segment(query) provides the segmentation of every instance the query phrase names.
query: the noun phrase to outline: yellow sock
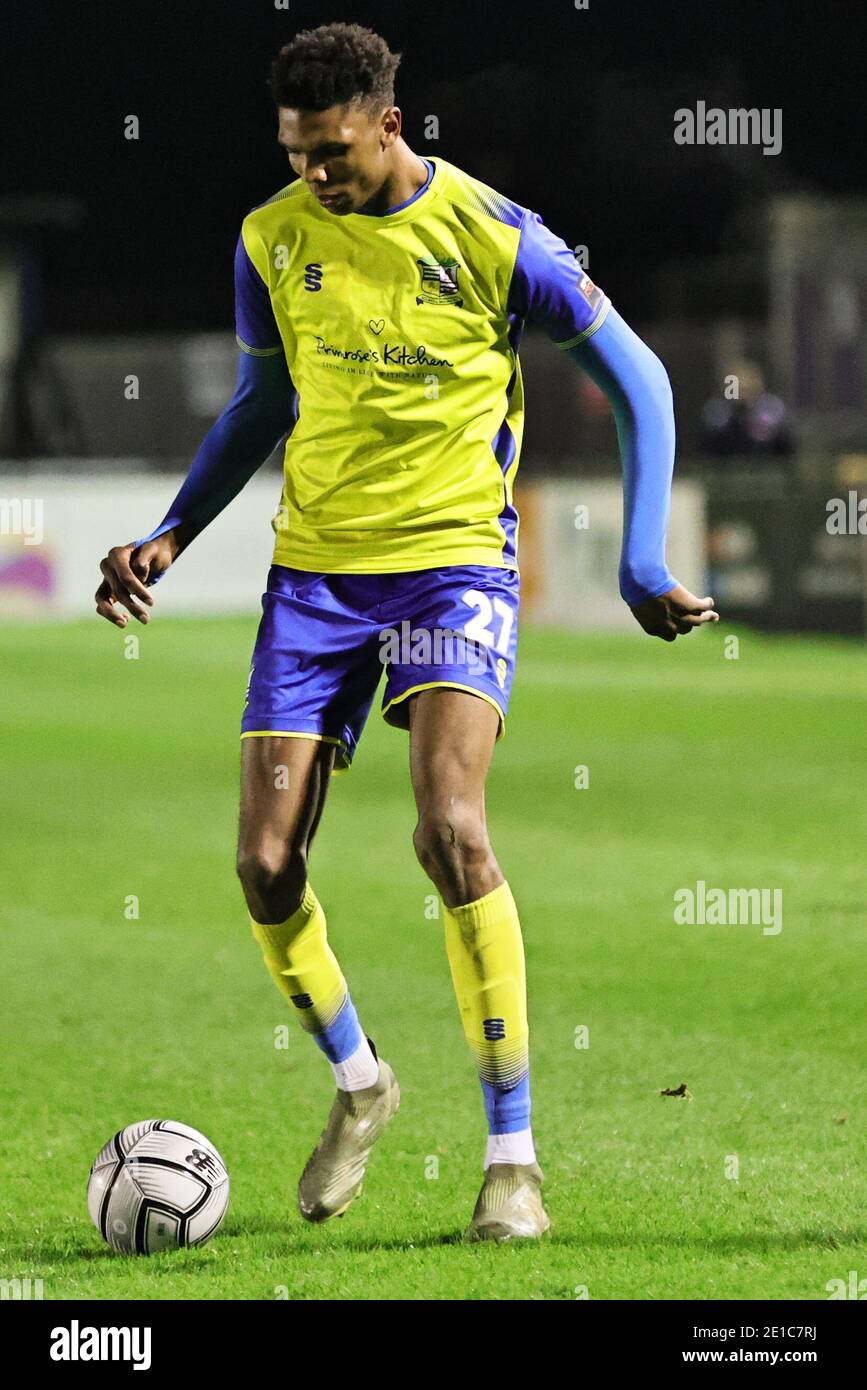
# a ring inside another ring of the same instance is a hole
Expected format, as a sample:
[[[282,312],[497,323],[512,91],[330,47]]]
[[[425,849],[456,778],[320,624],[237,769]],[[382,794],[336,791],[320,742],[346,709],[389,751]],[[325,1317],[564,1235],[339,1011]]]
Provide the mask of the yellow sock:
[[[374,1085],[379,1079],[379,1065],[375,1051],[361,1027],[343,975],[327,940],[325,914],[308,882],[298,910],[284,922],[275,925],[261,924],[250,918],[253,933],[261,947],[265,963],[280,992],[296,1009],[300,1022],[329,1060],[338,1087],[345,1091],[357,1091]]]
[[[465,1035],[479,1070],[491,1132],[499,1134],[528,1129],[530,1112],[526,981],[523,943],[517,910],[509,885],[505,883],[471,904],[445,910],[446,950]]]
[[[302,1026],[311,1033],[321,1034],[333,1024],[348,998],[346,982],[327,940],[325,914],[308,882],[301,905],[283,924],[259,924],[250,916],[253,935],[260,944],[266,966],[279,990],[296,1009]]]

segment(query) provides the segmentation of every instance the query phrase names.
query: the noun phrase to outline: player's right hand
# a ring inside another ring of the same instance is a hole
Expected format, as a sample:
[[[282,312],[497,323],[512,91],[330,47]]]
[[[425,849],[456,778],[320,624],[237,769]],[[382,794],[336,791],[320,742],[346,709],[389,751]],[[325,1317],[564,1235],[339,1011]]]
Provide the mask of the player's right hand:
[[[132,543],[112,548],[100,564],[103,580],[96,592],[96,612],[119,628],[127,627],[130,614],[145,625],[149,620],[149,608],[153,606],[154,598],[147,585],[166,572],[177,555],[179,548],[175,534],[170,531],[137,547]]]

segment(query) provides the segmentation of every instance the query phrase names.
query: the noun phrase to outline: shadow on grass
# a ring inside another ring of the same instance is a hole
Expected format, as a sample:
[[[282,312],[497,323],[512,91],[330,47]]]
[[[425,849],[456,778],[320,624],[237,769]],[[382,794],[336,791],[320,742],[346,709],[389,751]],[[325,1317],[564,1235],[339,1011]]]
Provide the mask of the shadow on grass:
[[[538,1242],[517,1241],[504,1243],[515,1248],[538,1250],[548,1245],[562,1248],[639,1251],[643,1250],[704,1252],[711,1255],[766,1254],[807,1250],[830,1250],[862,1244],[867,1238],[867,1228],[832,1232],[806,1231],[785,1233],[772,1232],[712,1237],[665,1235],[636,1235],[588,1232],[572,1235],[561,1235],[554,1228]],[[364,1240],[350,1239],[338,1248],[343,1252],[364,1252],[432,1248],[457,1245],[475,1248],[481,1243],[464,1240],[462,1231],[419,1239]]]
[[[260,1218],[246,1223],[228,1223],[209,1246],[185,1253],[180,1265],[171,1251],[149,1258],[148,1263],[154,1274],[197,1273],[209,1264],[220,1264],[220,1248],[226,1241],[241,1242],[252,1237],[267,1238],[268,1248],[251,1251],[249,1258],[333,1252],[340,1255],[439,1249],[452,1246],[477,1248],[480,1243],[465,1240],[463,1229],[414,1236],[409,1229],[405,1236],[380,1239],[354,1235],[347,1226],[345,1240],[338,1224],[329,1222],[326,1230]],[[560,1234],[555,1228],[539,1242],[515,1241],[514,1246],[539,1251],[547,1246],[593,1250],[646,1250],[702,1252],[717,1256],[825,1250],[867,1244],[867,1228],[831,1230],[810,1229],[788,1232],[760,1231],[712,1236],[584,1231],[576,1234]],[[94,1246],[83,1239],[59,1245],[48,1242],[6,1249],[6,1261],[33,1269],[41,1265],[68,1265],[74,1261],[97,1268],[107,1262],[125,1260],[139,1268],[143,1257],[118,1255],[107,1246]]]
[[[867,1238],[867,1228],[844,1229],[810,1228],[793,1231],[753,1230],[749,1232],[705,1236],[684,1234],[585,1231],[561,1235],[555,1226],[540,1244],[587,1249],[634,1250],[642,1249],[700,1251],[721,1255],[775,1253],[801,1250],[830,1250],[864,1243]],[[284,1224],[265,1217],[245,1223],[227,1223],[220,1234],[237,1239],[255,1235],[286,1240],[288,1248],[298,1253],[325,1248],[343,1253],[435,1248],[480,1244],[464,1240],[464,1227],[456,1230],[413,1235],[408,1222],[405,1236],[378,1239],[353,1234],[351,1224],[343,1228],[343,1218],[330,1222],[323,1228],[297,1224],[290,1216]],[[538,1248],[536,1242],[514,1244]],[[328,1232],[324,1240],[321,1231]]]

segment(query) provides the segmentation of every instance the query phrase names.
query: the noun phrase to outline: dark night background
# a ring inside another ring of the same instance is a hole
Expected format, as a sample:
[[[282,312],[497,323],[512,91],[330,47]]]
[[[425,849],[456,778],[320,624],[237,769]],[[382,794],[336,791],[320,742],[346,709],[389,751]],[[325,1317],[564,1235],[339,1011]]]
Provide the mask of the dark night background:
[[[663,289],[694,263],[750,253],[765,196],[782,192],[864,193],[867,183],[864,148],[865,6],[847,3],[786,3],[782,0],[646,0],[591,0],[588,11],[576,11],[571,0],[505,5],[449,0],[433,5],[293,1],[286,13],[265,0],[154,0],[136,5],[2,0],[3,195],[71,196],[84,207],[79,227],[48,239],[44,306],[47,331],[128,331],[220,329],[232,325],[231,256],[241,217],[293,177],[275,143],[273,111],[265,85],[270,58],[297,30],[336,19],[369,24],[404,54],[396,88],[408,142],[421,153],[439,154],[538,212],[568,243],[590,246],[592,272],[628,315],[656,314]],[[754,147],[684,148],[673,144],[673,112],[700,99],[719,106],[782,107],[783,150],[773,158]],[[762,285],[743,272],[726,290],[726,307],[742,312]],[[714,284],[705,278],[703,291],[677,305],[687,315],[713,309]],[[141,118],[140,140],[124,140],[123,119],[130,112]],[[433,112],[440,120],[439,142],[424,141],[424,117]]]

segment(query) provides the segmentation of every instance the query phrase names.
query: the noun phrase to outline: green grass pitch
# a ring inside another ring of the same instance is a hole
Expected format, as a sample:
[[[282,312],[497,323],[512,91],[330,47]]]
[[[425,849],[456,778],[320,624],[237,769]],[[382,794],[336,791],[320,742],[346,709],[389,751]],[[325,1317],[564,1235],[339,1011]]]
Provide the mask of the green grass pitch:
[[[541,1245],[493,1248],[460,1243],[479,1185],[484,1129],[480,1091],[458,1022],[439,922],[427,916],[432,889],[414,860],[406,738],[372,714],[353,772],[335,779],[310,870],[363,1022],[402,1081],[402,1109],[372,1158],[363,1194],[344,1218],[318,1229],[301,1222],[294,1187],[333,1096],[329,1067],[286,1010],[260,962],[233,874],[237,792],[237,727],[256,619],[157,622],[141,636],[139,659],[124,659],[124,636],[96,622],[2,628],[3,812],[4,1070],[2,1277],[42,1278],[45,1298],[429,1299],[826,1299],[829,1279],[865,1278],[864,739],[867,654],[854,643],[763,638],[741,631],[738,660],[725,659],[725,625],[669,646],[641,637],[523,632],[509,732],[496,751],[487,801],[494,845],[522,911],[529,975],[534,1125],[554,1230]],[[90,1224],[83,1195],[91,1158],[117,1127],[153,1115],[198,1126],[222,1149],[232,1177],[232,1203],[222,1232],[204,1249],[139,1259],[114,1256]],[[782,888],[783,931],[765,936],[759,926],[685,926],[674,923],[674,893],[703,879],[709,886]],[[693,1100],[659,1096],[686,1081]],[[576,766],[589,768],[589,787],[575,789]],[[129,896],[139,899],[138,920],[124,916]]]

